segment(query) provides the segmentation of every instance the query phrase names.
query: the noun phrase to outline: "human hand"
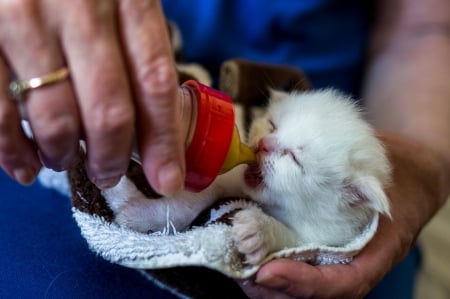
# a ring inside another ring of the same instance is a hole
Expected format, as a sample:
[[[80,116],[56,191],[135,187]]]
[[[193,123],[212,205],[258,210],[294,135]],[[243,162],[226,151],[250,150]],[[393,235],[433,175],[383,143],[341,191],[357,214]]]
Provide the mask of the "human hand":
[[[28,0],[5,1],[0,1],[0,166],[11,176],[23,184],[31,183],[42,165],[56,170],[63,170],[70,166],[79,148],[79,139],[84,138],[87,146],[87,171],[92,181],[102,188],[114,185],[126,170],[134,140],[138,140],[138,147],[145,173],[154,189],[161,194],[168,194],[182,188],[184,179],[184,152],[180,138],[176,101],[178,83],[167,31],[167,27],[159,1],[151,0],[90,1]],[[22,105],[34,135],[33,142],[26,137],[20,125],[20,117],[16,104],[8,96],[6,91],[10,80],[8,70],[12,69],[18,79],[29,79],[54,72],[66,65],[70,72],[70,80],[65,80],[29,91]]]
[[[312,266],[305,263],[288,260],[274,260],[261,267],[256,276],[255,282],[247,281],[239,282],[242,288],[250,298],[363,298],[381,279],[387,272],[405,256],[415,241],[421,229],[444,202],[450,191],[450,168],[441,157],[431,150],[412,141],[393,134],[384,133],[379,135],[386,145],[390,160],[393,166],[393,181],[391,185],[386,191],[391,202],[392,214],[392,221],[381,215],[377,233],[369,243],[355,258],[349,265]]]
[[[300,262],[284,259],[274,260],[263,266],[257,274],[255,281],[241,281],[240,285],[246,294],[251,298],[272,298],[276,299],[287,298],[363,298],[393,265],[393,253],[398,254],[398,248],[391,244],[387,236],[378,233],[368,246],[348,265],[337,265],[315,266]],[[380,233],[384,228],[390,220],[382,219],[380,225]]]

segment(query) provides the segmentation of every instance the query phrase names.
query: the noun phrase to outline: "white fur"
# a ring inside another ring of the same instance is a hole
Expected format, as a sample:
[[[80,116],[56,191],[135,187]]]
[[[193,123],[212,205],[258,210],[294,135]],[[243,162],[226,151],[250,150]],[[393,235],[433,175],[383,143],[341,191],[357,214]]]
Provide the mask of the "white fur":
[[[365,122],[353,101],[335,90],[328,89],[303,93],[282,94],[277,92],[273,98],[265,115],[253,122],[249,135],[250,145],[257,149],[263,183],[256,188],[244,185],[245,193],[262,204],[265,213],[272,216],[285,225],[285,234],[295,233],[297,243],[325,244],[337,246],[344,245],[360,233],[361,228],[369,222],[373,210],[389,215],[389,204],[383,189],[390,180],[390,167],[383,148],[370,126]],[[266,243],[275,243],[279,247],[291,245],[284,243],[284,236],[270,227],[265,227]],[[267,249],[254,247],[244,252],[248,258],[255,255],[255,251],[263,251]],[[246,241],[237,238],[238,243]],[[261,228],[254,227],[255,232]],[[263,213],[258,217],[266,217]],[[251,222],[247,226],[255,226]]]
[[[219,198],[231,196],[244,196],[240,188],[240,180],[245,166],[241,165],[232,170],[229,174],[220,176],[207,188],[201,192],[197,193],[182,191],[171,197],[167,197],[159,199],[148,199],[138,190],[130,180],[125,177],[122,178],[118,185],[112,188],[102,190],[102,194],[113,211],[115,216],[115,221],[119,224],[133,229],[140,232],[150,232],[163,231],[168,225],[173,226],[175,231],[181,231],[186,230],[194,219],[206,208]],[[232,173],[240,173],[240,175],[232,175]]]
[[[369,222],[374,210],[389,215],[389,204],[383,189],[390,180],[390,168],[383,147],[374,135],[374,131],[363,119],[356,105],[344,95],[334,90],[327,89],[302,93],[286,93],[274,92],[266,113],[253,122],[249,136],[249,144],[257,151],[258,163],[263,182],[256,187],[245,184],[243,179],[245,167],[239,167],[219,177],[210,187],[199,193],[182,192],[173,197],[156,200],[147,200],[135,187],[132,195],[125,199],[113,194],[113,190],[104,190],[103,194],[115,213],[118,223],[143,232],[163,230],[167,225],[168,220],[178,231],[187,229],[192,220],[219,197],[246,195],[261,204],[262,209],[246,209],[236,214],[232,230],[237,249],[246,256],[247,262],[257,264],[270,252],[302,244],[332,245],[339,246],[345,244],[361,233],[361,229]]]

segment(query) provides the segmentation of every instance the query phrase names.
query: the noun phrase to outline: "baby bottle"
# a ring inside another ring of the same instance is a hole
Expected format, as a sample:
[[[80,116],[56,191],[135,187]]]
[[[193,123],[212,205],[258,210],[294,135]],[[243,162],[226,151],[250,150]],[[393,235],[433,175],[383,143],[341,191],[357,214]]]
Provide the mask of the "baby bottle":
[[[227,94],[211,88],[198,82],[190,79],[182,84],[179,91],[179,101],[181,110],[183,130],[183,136],[185,136],[186,157],[186,170],[185,189],[192,191],[200,191],[208,187],[217,176],[228,171],[239,164],[246,163],[250,163],[255,160],[255,155],[253,151],[241,142],[238,130],[235,125],[235,115],[233,102]]]

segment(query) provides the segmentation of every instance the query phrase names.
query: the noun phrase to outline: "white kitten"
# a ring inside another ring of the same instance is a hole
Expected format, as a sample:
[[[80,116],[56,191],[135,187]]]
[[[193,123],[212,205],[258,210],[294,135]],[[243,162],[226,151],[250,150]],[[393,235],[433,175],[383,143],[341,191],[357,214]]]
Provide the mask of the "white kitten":
[[[258,263],[270,252],[302,244],[311,244],[337,246],[344,245],[360,233],[362,228],[367,224],[375,211],[389,215],[389,204],[383,189],[390,179],[390,168],[383,147],[375,136],[372,128],[365,122],[353,101],[337,91],[329,89],[302,93],[287,94],[275,92],[266,114],[253,122],[249,137],[249,144],[255,148],[258,156],[258,163],[249,166],[245,172],[244,192],[262,205],[262,209],[255,208],[239,212],[234,219],[234,237],[239,250],[244,253],[249,263]]]
[[[172,197],[155,200],[147,200],[131,182],[123,178],[117,187],[101,191],[114,212],[116,222],[141,232],[161,231],[170,227],[178,231],[186,230],[194,218],[218,198],[230,196],[248,196],[261,204],[261,208],[250,208],[236,213],[233,222],[233,237],[239,251],[245,255],[247,262],[257,264],[270,252],[307,243],[321,245],[343,245],[354,238],[369,221],[374,211],[389,215],[389,204],[383,190],[390,178],[390,169],[383,147],[374,135],[374,131],[362,118],[355,104],[345,96],[333,90],[320,90],[303,93],[287,93],[274,92],[266,113],[252,123],[249,144],[257,151],[258,163],[248,166],[240,166],[217,178],[211,186],[199,193],[181,192]]]

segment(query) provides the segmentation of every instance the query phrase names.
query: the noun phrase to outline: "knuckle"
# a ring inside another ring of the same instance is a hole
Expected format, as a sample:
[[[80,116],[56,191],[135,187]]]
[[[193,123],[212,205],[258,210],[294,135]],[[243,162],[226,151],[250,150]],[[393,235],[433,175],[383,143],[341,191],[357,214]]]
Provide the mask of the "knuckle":
[[[8,162],[16,162],[22,159],[21,154],[22,154],[19,150],[17,145],[13,142],[7,138],[0,137],[0,164],[8,164]]]
[[[24,24],[29,24],[36,20],[36,16],[35,1],[29,0],[11,0],[7,1],[0,1],[0,37],[4,39],[13,34],[11,33],[19,31],[21,27],[17,27],[17,25]],[[13,28],[14,24],[16,24],[16,28]]]
[[[78,135],[78,127],[77,123],[73,117],[68,115],[63,115],[47,119],[42,119],[32,122],[34,132],[39,143],[44,143],[51,146],[56,145],[60,145],[65,142],[69,138],[73,138]]]
[[[115,15],[113,1],[93,1],[79,0],[74,3],[73,12],[73,19],[77,24],[77,31],[81,34],[88,37],[95,38],[102,33],[105,25],[112,25],[114,20]]]
[[[115,104],[111,104],[105,105],[96,109],[94,117],[92,118],[91,125],[89,129],[104,136],[120,136],[123,132],[131,131],[134,124],[134,110],[130,107],[125,106],[121,103],[117,103]]]
[[[164,96],[169,94],[174,91],[177,87],[177,74],[174,65],[169,57],[165,58],[159,58],[146,63],[139,67],[137,77],[138,75],[138,81],[141,86],[144,96]]]
[[[34,5],[35,1],[29,0],[10,0],[6,1],[1,1],[0,4],[1,10],[1,15],[3,16],[7,16],[11,19],[15,19],[14,18],[23,16],[25,14],[29,13]]]
[[[136,22],[140,22],[148,17],[148,13],[155,10],[159,8],[158,5],[160,1],[137,0],[123,0],[119,2],[119,8],[120,12],[128,18],[135,20]]]
[[[4,163],[7,161],[15,160],[17,157],[18,153],[14,144],[7,136],[0,136],[0,160]]]
[[[16,110],[15,112],[12,105],[1,105],[0,108],[0,135],[4,135],[10,132],[11,128],[14,123],[19,121]]]
[[[19,141],[22,137],[16,134],[20,134],[20,127],[18,132],[18,126],[20,126],[19,120],[16,113],[13,109],[6,109],[0,108],[0,161],[6,161],[17,160],[19,153],[18,149]]]
[[[6,169],[11,168],[13,168],[15,165],[19,164],[20,159],[17,153],[17,150],[16,152],[12,151],[3,151],[3,149],[0,149],[0,168]]]

